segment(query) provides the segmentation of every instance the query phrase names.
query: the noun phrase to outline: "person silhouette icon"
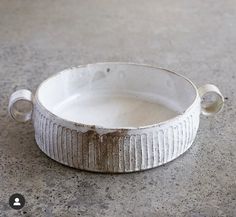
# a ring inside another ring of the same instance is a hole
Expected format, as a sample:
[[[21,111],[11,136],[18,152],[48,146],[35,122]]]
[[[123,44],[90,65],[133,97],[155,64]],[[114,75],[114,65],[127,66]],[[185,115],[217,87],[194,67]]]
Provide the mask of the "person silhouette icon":
[[[21,202],[20,204],[19,200],[20,202],[19,198],[16,197],[15,199],[15,203],[14,201],[13,206],[21,206]]]
[[[25,204],[26,201],[25,200],[24,196],[18,193],[14,193],[16,194],[11,195],[9,199],[9,204],[12,209],[18,210],[23,208]]]

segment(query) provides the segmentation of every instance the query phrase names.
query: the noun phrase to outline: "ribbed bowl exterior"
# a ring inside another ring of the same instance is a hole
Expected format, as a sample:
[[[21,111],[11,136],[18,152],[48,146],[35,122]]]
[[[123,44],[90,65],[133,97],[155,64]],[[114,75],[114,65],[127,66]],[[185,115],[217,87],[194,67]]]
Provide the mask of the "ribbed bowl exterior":
[[[96,126],[85,126],[67,121],[53,115],[44,108],[36,101],[34,105],[33,121],[35,130],[35,135],[36,141],[40,149],[47,155],[54,160],[66,165],[83,170],[93,171],[107,173],[123,173],[144,170],[159,166],[175,159],[187,150],[193,142],[197,132],[199,124],[200,108],[200,98],[198,97],[192,105],[184,114],[180,115],[175,118],[165,122],[144,128],[117,130],[96,128]]]

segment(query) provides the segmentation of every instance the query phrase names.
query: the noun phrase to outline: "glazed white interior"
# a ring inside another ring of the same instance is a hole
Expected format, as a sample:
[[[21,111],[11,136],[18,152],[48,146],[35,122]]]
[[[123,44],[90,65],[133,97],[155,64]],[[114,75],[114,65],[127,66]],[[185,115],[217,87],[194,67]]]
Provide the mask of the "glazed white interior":
[[[48,79],[41,84],[37,92],[37,96],[40,103],[48,110],[54,114],[64,119],[85,124],[102,126],[107,128],[124,127],[137,127],[149,125],[168,120],[185,111],[193,102],[196,96],[196,91],[192,84],[182,77],[168,71],[151,67],[140,65],[120,63],[102,63],[98,64],[93,64],[78,68],[74,68],[63,71]]]

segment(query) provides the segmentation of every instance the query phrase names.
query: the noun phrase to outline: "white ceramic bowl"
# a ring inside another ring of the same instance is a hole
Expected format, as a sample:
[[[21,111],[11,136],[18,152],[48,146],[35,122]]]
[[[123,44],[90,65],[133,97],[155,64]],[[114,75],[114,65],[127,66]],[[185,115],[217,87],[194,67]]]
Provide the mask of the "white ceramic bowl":
[[[41,150],[51,158],[65,165],[85,170],[101,172],[120,173],[144,170],[162,165],[176,158],[186,151],[192,145],[198,129],[200,113],[207,115],[213,115],[221,110],[224,100],[218,88],[210,83],[197,89],[191,81],[184,77],[168,70],[150,66],[130,63],[95,63],[68,69],[58,73],[44,81],[38,88],[35,95],[27,90],[19,90],[11,95],[9,103],[9,115],[17,121],[25,122],[32,119],[34,125],[36,141]],[[201,105],[202,95],[214,95],[214,100]]]

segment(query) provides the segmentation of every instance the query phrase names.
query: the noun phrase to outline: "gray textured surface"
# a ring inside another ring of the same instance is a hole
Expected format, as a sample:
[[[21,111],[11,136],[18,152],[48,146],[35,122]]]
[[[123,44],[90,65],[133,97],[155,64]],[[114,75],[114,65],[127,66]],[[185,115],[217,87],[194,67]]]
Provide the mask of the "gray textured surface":
[[[224,1],[165,1],[104,1],[40,1],[0,0],[0,167],[0,216],[54,216],[58,217],[81,216],[188,216],[196,217],[207,216],[236,216],[236,104],[236,4],[234,0]],[[10,120],[7,115],[8,96],[15,90],[24,87],[35,91],[38,84],[50,75],[67,67],[99,61],[128,61],[146,63],[171,69],[186,75],[199,85],[210,82],[219,86],[226,98],[226,104],[223,112],[213,118],[202,117],[198,135],[191,149],[180,158],[164,166],[144,172],[121,175],[104,175],[78,171],[61,165],[49,159],[40,151],[35,142],[32,124],[19,124]],[[15,192],[23,193],[27,201],[26,206],[20,211],[14,211],[8,205],[8,197]]]

